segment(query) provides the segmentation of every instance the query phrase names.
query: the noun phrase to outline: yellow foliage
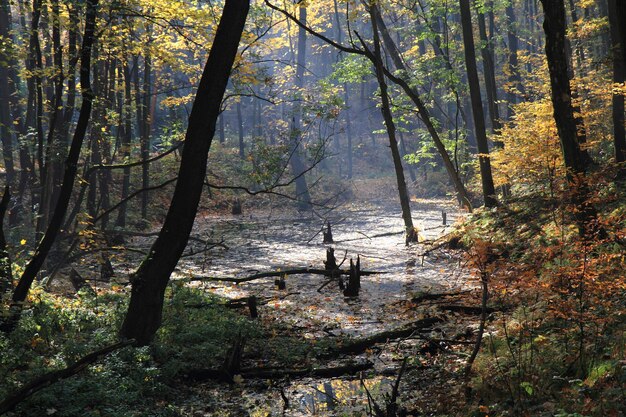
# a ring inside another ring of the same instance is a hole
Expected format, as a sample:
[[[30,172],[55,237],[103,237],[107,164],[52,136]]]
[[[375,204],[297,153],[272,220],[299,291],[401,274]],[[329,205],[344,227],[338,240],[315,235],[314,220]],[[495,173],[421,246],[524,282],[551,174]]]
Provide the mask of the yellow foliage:
[[[563,174],[563,165],[559,140],[553,117],[552,103],[548,97],[537,101],[521,103],[515,106],[516,113],[513,123],[506,126],[502,129],[502,135],[500,139],[504,144],[504,149],[493,150],[491,157],[496,187],[508,184],[523,184],[544,183],[557,174]]]

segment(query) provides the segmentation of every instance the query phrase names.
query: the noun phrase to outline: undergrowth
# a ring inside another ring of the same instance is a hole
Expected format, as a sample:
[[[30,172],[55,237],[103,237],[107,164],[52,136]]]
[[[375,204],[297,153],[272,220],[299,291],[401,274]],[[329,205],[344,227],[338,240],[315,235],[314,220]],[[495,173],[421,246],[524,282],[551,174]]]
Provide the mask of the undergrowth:
[[[476,400],[481,404],[489,404],[490,415],[551,416],[617,416],[626,413],[626,283],[624,274],[626,238],[626,196],[611,184],[597,183],[592,203],[598,212],[598,229],[603,233],[581,236],[576,225],[576,209],[563,201],[568,201],[566,194],[552,198],[541,195],[527,195],[495,209],[478,211],[458,232],[463,245],[488,253],[490,304],[510,306],[508,312],[496,316],[489,324],[481,352],[474,365],[474,374],[471,384]]]
[[[141,348],[127,347],[112,353],[80,373],[46,388],[20,404],[10,415],[19,416],[49,415],[60,416],[179,416],[175,402],[180,399],[181,387],[180,381],[188,370],[196,368],[217,368],[235,337],[262,338],[262,331],[245,317],[227,309],[219,299],[185,287],[173,286],[166,296],[163,324],[153,345]],[[0,335],[0,398],[6,397],[25,383],[50,371],[63,368],[89,353],[116,341],[118,329],[126,309],[127,297],[122,290],[102,290],[96,295],[84,291],[72,298],[46,293],[39,287],[32,291],[30,302],[17,329],[11,335]],[[203,308],[189,308],[201,304]]]

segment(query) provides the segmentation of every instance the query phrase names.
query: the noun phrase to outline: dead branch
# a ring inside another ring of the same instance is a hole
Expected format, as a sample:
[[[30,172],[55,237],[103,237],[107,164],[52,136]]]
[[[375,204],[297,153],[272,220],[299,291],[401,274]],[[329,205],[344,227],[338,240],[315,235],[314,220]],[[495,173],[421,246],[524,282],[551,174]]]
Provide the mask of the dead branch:
[[[158,236],[158,232],[142,232],[130,230],[116,229],[111,230],[105,230],[104,233],[108,235],[122,235],[134,237],[154,237]],[[210,245],[213,247],[220,247],[224,249],[229,249],[229,247],[222,242],[224,241],[217,242],[207,241],[201,238],[194,236],[190,236],[189,241],[197,242],[198,243],[209,246]]]
[[[419,303],[424,301],[437,300],[442,298],[449,297],[466,294],[471,292],[473,290],[466,290],[462,291],[447,293],[421,293],[410,300],[415,303]]]
[[[389,340],[411,337],[414,333],[430,328],[434,324],[444,321],[438,317],[427,317],[400,328],[381,332],[364,338],[348,340],[341,345],[328,352],[325,356],[332,356],[338,354],[358,354],[362,353],[374,345],[379,343],[383,343]]]
[[[341,269],[332,271],[314,268],[296,268],[276,271],[263,272],[240,278],[232,277],[217,277],[201,276],[189,278],[180,278],[179,280],[188,282],[207,281],[219,281],[236,283],[236,284],[248,282],[263,278],[274,277],[278,277],[286,275],[307,274],[312,274],[328,276],[339,275],[350,275],[350,271]],[[369,275],[384,274],[387,272],[373,271],[361,271],[360,275]]]
[[[287,368],[249,368],[241,369],[239,374],[244,379],[251,379],[255,378],[268,379],[278,379],[288,377],[306,377],[333,378],[348,375],[352,375],[369,369],[373,367],[373,362],[364,362],[362,363],[350,363],[333,367],[317,367],[295,368],[291,369]],[[224,374],[222,370],[208,369],[191,370],[186,375],[188,379],[195,381],[200,381],[213,380],[224,381]]]

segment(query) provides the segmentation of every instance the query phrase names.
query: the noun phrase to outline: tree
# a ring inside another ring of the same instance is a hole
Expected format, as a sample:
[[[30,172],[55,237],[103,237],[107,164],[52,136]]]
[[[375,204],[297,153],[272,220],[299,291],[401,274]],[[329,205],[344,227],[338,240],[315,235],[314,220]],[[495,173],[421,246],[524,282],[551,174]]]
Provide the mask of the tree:
[[[306,58],[306,31],[301,27],[299,27],[298,36],[295,83],[297,90],[298,98],[294,105],[292,124],[290,136],[290,162],[293,175],[296,179],[296,194],[299,204],[299,209],[304,210],[308,210],[312,208],[311,203],[311,198],[304,174],[306,170],[302,157],[300,149],[302,140],[302,107],[301,103],[304,84],[304,74]],[[307,13],[307,9],[304,3],[299,6],[299,18],[306,26]]]
[[[480,89],[475,53],[469,0],[460,0],[461,21],[463,34],[465,58],[469,88],[470,92],[476,137],[479,154],[479,160],[484,203],[486,207],[493,207],[497,205],[489,155],[489,150],[485,124],[485,120]]]
[[[410,203],[400,154],[396,134],[396,129],[391,110],[387,85],[383,68],[381,49],[375,7],[371,5],[369,10],[372,26],[374,45],[374,49],[371,54],[380,91],[381,107],[381,112],[383,116],[386,130],[388,134],[389,144],[392,156],[401,206],[403,219],[405,226],[406,243],[414,242],[418,242],[418,234],[414,227],[411,214]],[[364,42],[362,47],[367,48]]]
[[[130,303],[120,332],[123,337],[136,340],[137,344],[142,345],[148,344],[153,338],[161,323],[164,295],[170,276],[185,248],[194,222],[204,183],[208,154],[215,131],[216,121],[220,112],[220,107],[237,51],[249,8],[249,0],[226,0],[211,50],[204,69],[191,111],[176,185],[170,206],[162,228],[148,255],[131,278],[132,287]]]
[[[10,316],[0,323],[0,328],[4,331],[12,331],[20,318],[23,304],[34,280],[41,268],[61,228],[70,200],[77,171],[77,166],[82,146],[87,130],[91,113],[93,94],[90,77],[91,71],[91,57],[94,40],[96,15],[98,0],[88,0],[86,4],[86,19],[81,52],[80,82],[82,91],[82,102],[78,120],[69,152],[66,160],[63,181],[56,206],[43,237],[39,243],[33,256],[26,266],[12,295],[12,312]]]
[[[554,109],[554,118],[556,122],[568,177],[572,182],[576,176],[585,172],[585,167],[580,149],[579,131],[575,121],[570,83],[568,75],[568,62],[566,54],[566,27],[565,8],[563,0],[541,0],[543,6],[545,19],[543,25],[546,37],[546,44],[545,48],[550,76],[552,102]]]
[[[405,78],[408,73],[407,69],[395,43],[389,33],[378,7],[374,4],[372,7],[372,11],[381,32],[384,43],[396,68],[401,73],[397,76],[393,76],[388,70],[387,74],[395,83],[401,87],[414,104],[421,119],[428,131],[438,152],[442,159],[447,173],[456,190],[458,202],[471,211],[471,206],[469,196],[461,179],[446,149],[428,109],[421,98],[416,88],[412,87]]]

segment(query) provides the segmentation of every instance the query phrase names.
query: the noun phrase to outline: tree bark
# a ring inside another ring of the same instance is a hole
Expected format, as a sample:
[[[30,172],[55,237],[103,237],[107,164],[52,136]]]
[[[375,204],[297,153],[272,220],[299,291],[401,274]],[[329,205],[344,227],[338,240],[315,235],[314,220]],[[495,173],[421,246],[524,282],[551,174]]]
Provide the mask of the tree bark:
[[[578,174],[585,173],[585,168],[580,150],[578,133],[574,116],[570,83],[568,75],[568,68],[566,52],[566,40],[565,36],[566,30],[565,9],[563,0],[541,0],[543,6],[545,19],[543,25],[546,37],[546,52],[550,76],[554,114],[568,176],[572,180]]]
[[[482,187],[484,203],[486,207],[495,207],[497,203],[490,162],[488,142],[486,132],[485,121],[476,62],[470,8],[469,0],[460,0],[461,21],[463,34],[465,59],[472,106],[472,110],[476,134],[477,145],[479,153],[479,159]]]
[[[189,120],[177,182],[172,201],[162,228],[148,255],[131,278],[132,287],[130,304],[120,332],[123,337],[136,340],[139,345],[149,344],[161,323],[164,295],[170,276],[185,248],[193,225],[204,183],[208,154],[215,131],[216,122],[249,8],[249,0],[226,0],[222,16],[215,37],[196,95]]]
[[[608,0],[609,14],[609,18],[611,37],[611,46],[613,61],[613,83],[624,85],[626,65],[626,39],[624,39],[626,32],[626,24],[623,19],[626,19],[626,4],[624,1],[612,0]],[[619,169],[619,178],[626,178],[626,167],[623,165],[626,161],[626,145],[625,118],[624,113],[625,109],[623,93],[618,92],[614,92],[612,99],[612,114],[614,134],[614,147],[615,163],[622,164]]]

